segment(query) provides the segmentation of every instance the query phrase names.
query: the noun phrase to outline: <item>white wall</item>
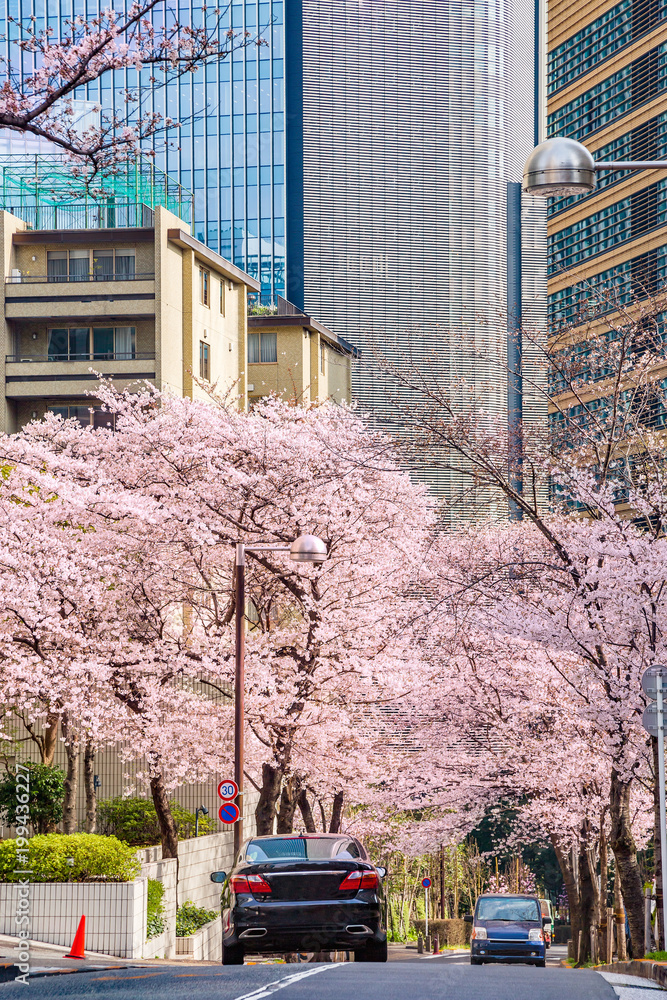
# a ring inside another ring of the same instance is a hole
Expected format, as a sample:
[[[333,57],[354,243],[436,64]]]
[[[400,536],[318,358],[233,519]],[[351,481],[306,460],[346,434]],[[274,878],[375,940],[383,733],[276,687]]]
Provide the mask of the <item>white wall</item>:
[[[143,956],[146,930],[147,884],[144,878],[132,882],[104,884],[86,883],[33,883],[30,887],[29,909],[31,939],[59,945],[68,950],[72,945],[81,915],[85,915],[85,950],[127,958],[139,958]],[[0,933],[16,936],[17,930],[15,920],[19,905],[19,884],[0,883]]]

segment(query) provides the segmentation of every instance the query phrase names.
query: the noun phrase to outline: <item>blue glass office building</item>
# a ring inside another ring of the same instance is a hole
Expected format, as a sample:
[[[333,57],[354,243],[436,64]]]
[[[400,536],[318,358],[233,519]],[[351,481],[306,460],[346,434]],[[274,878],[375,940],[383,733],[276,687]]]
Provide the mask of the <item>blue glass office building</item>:
[[[195,236],[262,281],[262,294],[268,299],[285,294],[285,165],[284,8],[282,0],[230,4],[223,14],[221,31],[249,32],[251,39],[261,36],[263,43],[237,47],[230,57],[175,80],[164,89],[150,87],[151,70],[143,69],[139,85],[143,110],[152,109],[183,123],[181,128],[169,135],[169,149],[159,140],[155,142],[157,164],[195,195]],[[36,30],[52,27],[56,36],[69,17],[92,15],[107,5],[99,0],[0,0],[0,52],[16,64],[17,26],[7,18],[26,20],[34,14]],[[103,110],[126,110],[120,96],[125,87],[136,88],[136,73],[116,71],[92,85],[79,97],[98,102]],[[156,24],[177,7],[180,22],[201,25],[201,5],[187,0],[168,0],[153,11]],[[212,23],[215,16],[212,7],[206,15]]]

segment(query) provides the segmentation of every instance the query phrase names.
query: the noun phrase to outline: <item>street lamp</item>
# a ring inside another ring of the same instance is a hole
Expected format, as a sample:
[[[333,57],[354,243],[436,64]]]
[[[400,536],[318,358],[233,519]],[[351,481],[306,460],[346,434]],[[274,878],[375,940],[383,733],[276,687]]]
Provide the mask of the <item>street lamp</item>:
[[[564,137],[557,137],[547,140],[535,147],[525,163],[523,175],[523,189],[526,194],[545,197],[589,193],[596,188],[596,173],[603,170],[616,170],[667,169],[667,160],[645,161],[594,161],[592,154],[584,145],[570,138]]]
[[[242,543],[236,544],[236,581],[235,624],[236,650],[234,695],[235,699],[234,740],[235,747],[234,766],[234,779],[239,789],[237,800],[239,811],[239,818],[234,826],[234,850],[236,855],[243,840],[243,786],[244,764],[244,663],[245,631],[244,627],[245,609],[245,556],[247,552],[253,554],[265,552],[278,553],[288,553],[292,561],[306,563],[322,563],[329,557],[326,545],[319,537],[309,534],[299,535],[290,545],[260,543],[247,545]]]

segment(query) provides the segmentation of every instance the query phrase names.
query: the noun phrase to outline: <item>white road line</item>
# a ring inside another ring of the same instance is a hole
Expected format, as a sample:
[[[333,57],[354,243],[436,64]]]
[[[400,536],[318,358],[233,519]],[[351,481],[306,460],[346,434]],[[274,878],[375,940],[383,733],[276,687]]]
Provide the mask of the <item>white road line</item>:
[[[233,1000],[261,1000],[261,998],[267,997],[278,990],[306,978],[320,973],[337,969],[344,967],[344,963],[335,963],[330,964],[325,964],[284,978],[268,984],[253,991],[235,998]]]

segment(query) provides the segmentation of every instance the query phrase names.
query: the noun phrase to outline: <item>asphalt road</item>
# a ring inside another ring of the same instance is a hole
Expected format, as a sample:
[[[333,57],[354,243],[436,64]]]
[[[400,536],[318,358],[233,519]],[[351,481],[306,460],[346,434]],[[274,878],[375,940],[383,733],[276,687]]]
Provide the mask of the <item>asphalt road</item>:
[[[472,967],[467,963],[432,959],[381,964],[261,965],[234,967],[206,966],[201,968],[163,965],[158,968],[129,968],[112,971],[88,971],[32,979],[27,991],[24,985],[11,983],[0,986],[0,1000],[33,995],[41,999],[93,997],[109,1000],[214,1000],[260,1000],[277,994],[275,1000],[454,1000],[657,1000],[659,990],[645,988],[649,983],[633,984],[610,983],[596,972],[552,967],[543,969],[521,966],[496,966]]]

